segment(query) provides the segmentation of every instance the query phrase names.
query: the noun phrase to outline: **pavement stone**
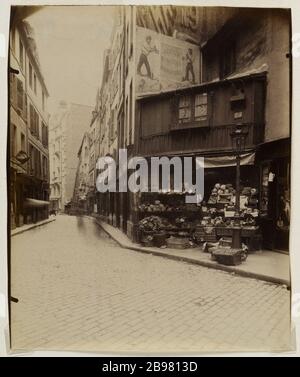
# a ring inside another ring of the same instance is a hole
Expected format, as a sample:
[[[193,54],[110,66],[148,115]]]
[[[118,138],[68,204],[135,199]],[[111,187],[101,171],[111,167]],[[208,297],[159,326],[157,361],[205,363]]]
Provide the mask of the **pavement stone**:
[[[12,349],[17,350],[47,349],[140,353],[174,352],[179,353],[189,352],[272,351],[291,351],[290,328],[290,293],[286,287],[235,275],[221,271],[124,249],[118,245],[90,219],[63,215],[57,217],[56,221],[16,236],[12,238],[12,295],[18,298],[20,302],[11,304]]]

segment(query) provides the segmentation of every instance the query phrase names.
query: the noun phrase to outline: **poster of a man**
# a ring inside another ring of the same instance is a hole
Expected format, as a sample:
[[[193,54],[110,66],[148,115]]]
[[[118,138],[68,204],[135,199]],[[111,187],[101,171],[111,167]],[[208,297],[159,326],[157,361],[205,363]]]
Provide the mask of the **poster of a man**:
[[[147,34],[145,42],[142,47],[141,51],[137,68],[137,73],[141,76],[145,76],[151,79],[154,79],[154,77],[148,58],[151,53],[155,53],[158,54],[159,52],[156,46],[152,42],[152,38],[149,34],[148,36]],[[146,70],[146,75],[142,74],[141,70],[144,65]]]
[[[190,81],[194,84],[195,82],[195,76],[193,62],[194,64],[194,59],[193,52],[192,48],[189,48],[186,54],[183,58],[186,64],[185,69],[185,76],[184,76],[182,81]],[[190,79],[190,73],[191,75],[191,81]]]

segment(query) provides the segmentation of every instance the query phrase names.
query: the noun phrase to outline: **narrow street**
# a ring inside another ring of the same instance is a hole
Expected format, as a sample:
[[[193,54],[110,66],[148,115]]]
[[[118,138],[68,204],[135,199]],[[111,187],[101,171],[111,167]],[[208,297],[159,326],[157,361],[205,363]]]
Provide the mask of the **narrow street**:
[[[61,215],[54,222],[16,236],[12,238],[12,295],[18,299],[19,303],[12,303],[12,349],[58,349],[95,351],[152,352],[183,352],[251,350],[287,350],[289,346],[289,308],[290,292],[284,287],[236,276],[223,272],[123,249],[114,243],[91,219]]]

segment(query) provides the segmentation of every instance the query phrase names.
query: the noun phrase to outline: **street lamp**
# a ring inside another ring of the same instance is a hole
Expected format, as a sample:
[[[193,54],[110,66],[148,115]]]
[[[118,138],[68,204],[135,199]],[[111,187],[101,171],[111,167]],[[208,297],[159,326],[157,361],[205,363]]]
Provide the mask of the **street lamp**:
[[[241,240],[240,211],[240,164],[241,154],[245,148],[246,139],[249,132],[243,128],[245,127],[241,124],[237,124],[234,130],[230,134],[232,141],[232,145],[236,155],[236,185],[235,204],[234,225],[232,233],[232,249],[241,249],[242,245]]]

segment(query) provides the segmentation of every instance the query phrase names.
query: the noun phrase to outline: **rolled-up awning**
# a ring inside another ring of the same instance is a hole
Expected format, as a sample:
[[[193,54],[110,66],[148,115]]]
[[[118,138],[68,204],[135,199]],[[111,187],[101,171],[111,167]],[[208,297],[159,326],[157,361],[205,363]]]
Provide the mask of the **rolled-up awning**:
[[[237,165],[236,164],[236,156],[234,155],[225,155],[227,156],[208,157],[204,157],[204,167],[207,168],[228,167]],[[252,165],[254,164],[255,156],[255,152],[250,152],[252,153],[246,153],[241,155],[240,165]]]
[[[47,206],[51,203],[49,201],[45,201],[31,198],[26,198],[24,204],[25,207],[42,207]]]

